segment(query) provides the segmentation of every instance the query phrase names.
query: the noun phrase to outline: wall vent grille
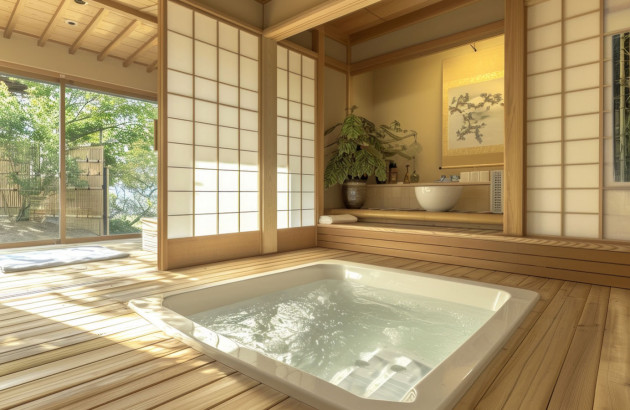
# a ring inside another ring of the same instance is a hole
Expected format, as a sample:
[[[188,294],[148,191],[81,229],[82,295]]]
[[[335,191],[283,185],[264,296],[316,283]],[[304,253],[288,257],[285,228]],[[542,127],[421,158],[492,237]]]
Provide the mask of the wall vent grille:
[[[503,213],[503,170],[494,170],[490,172],[490,209],[492,213]]]

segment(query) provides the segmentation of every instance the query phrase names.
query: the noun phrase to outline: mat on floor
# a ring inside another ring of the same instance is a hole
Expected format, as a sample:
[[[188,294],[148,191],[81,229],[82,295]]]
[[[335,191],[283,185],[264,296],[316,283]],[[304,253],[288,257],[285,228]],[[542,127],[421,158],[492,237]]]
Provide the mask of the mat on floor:
[[[87,262],[106,260],[126,257],[130,254],[117,251],[101,246],[80,246],[82,247],[63,248],[48,250],[21,252],[12,254],[0,255],[0,271],[4,273],[14,272],[66,265]]]

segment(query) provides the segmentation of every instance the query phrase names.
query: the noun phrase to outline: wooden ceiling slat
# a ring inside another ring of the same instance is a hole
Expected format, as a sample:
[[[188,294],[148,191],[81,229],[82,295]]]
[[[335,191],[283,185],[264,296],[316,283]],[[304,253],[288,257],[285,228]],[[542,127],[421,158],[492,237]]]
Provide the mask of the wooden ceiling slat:
[[[49,22],[46,28],[40,37],[38,41],[38,45],[43,47],[51,36],[52,32],[57,20],[60,18],[61,14],[66,8],[69,4],[69,2],[65,0],[62,0],[59,5],[55,13]]]
[[[80,48],[86,37],[90,35],[94,29],[98,26],[99,22],[110,12],[105,8],[99,10],[92,20],[86,27],[83,31],[75,41],[70,48],[69,53],[74,54]]]
[[[130,55],[137,50],[138,46],[131,46],[127,44],[123,43],[121,43],[117,45],[115,49],[113,49],[109,55],[109,57],[114,57],[119,59],[123,61]]]
[[[155,46],[147,50],[144,55],[139,55],[135,62],[139,64],[142,64],[147,66],[157,59],[157,46]]]
[[[143,45],[139,48],[129,57],[123,62],[123,67],[127,67],[133,63],[140,54],[147,50],[152,46],[156,44],[157,44],[158,36],[156,35],[150,39]]]
[[[97,53],[97,54],[101,52],[110,42],[103,39],[92,36],[88,36],[84,41],[81,47],[83,49],[92,51]]]
[[[5,38],[10,39],[20,14],[27,0],[17,0],[14,7],[9,19],[8,23],[5,29],[3,34]]]
[[[143,12],[137,9],[116,1],[112,0],[91,0],[92,3],[99,4],[103,6],[126,14],[127,15],[132,16],[141,20],[152,23],[157,25],[157,17]]]
[[[105,17],[94,34],[98,33],[103,37],[110,39],[112,39],[122,31],[132,21],[136,18],[130,18],[126,16],[112,12],[110,12],[106,18]]]
[[[325,25],[325,30],[330,32],[329,28],[332,28],[334,32],[338,33],[338,34],[347,36],[352,33],[370,27],[377,25],[384,21],[366,9],[361,9],[351,14],[335,20]]]
[[[38,39],[45,28],[47,24],[47,21],[46,23],[31,19],[21,18],[16,27],[14,31],[34,37]]]
[[[366,9],[375,15],[385,20],[389,20],[404,15],[435,3],[439,2],[441,0],[385,0],[367,7]]]
[[[119,3],[121,3],[141,10],[141,9],[152,6],[157,6],[157,0],[115,0]]]
[[[377,2],[381,0],[329,0],[322,3],[275,24],[263,30],[263,36],[278,41],[285,39],[291,36],[323,24],[352,12],[359,10]]]
[[[350,40],[351,44],[359,43],[388,33],[428,19],[436,16],[468,5],[476,2],[480,0],[453,0],[451,1],[442,1],[390,20],[384,22],[375,26],[350,34]]]
[[[152,15],[157,15],[158,11],[158,5],[156,4],[154,4],[140,9],[141,11]]]
[[[126,28],[126,29],[119,34],[97,57],[99,61],[103,61],[111,51],[129,35],[136,27],[141,22],[138,20],[133,20]]]

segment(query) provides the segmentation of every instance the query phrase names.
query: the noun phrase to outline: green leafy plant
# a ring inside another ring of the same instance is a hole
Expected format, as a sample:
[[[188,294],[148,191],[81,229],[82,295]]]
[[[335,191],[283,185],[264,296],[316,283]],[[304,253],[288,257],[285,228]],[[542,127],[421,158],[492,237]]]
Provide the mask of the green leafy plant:
[[[379,181],[385,181],[387,177],[387,164],[385,159],[396,155],[401,155],[406,158],[410,158],[418,152],[419,146],[416,140],[417,132],[402,129],[399,122],[395,121],[388,125],[375,126],[375,124],[367,119],[354,113],[357,107],[353,106],[343,121],[326,130],[325,135],[330,134],[340,127],[340,133],[337,142],[337,148],[327,165],[324,174],[324,182],[326,188],[337,184],[341,184],[348,179],[365,177],[375,175]],[[414,137],[414,142],[409,147],[402,142],[410,137]]]

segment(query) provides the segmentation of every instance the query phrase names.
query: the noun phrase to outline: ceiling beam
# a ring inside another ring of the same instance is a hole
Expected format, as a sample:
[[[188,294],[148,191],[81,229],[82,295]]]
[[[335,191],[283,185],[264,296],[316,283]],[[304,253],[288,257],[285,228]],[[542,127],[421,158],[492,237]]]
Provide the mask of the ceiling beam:
[[[113,0],[90,0],[90,4],[94,5],[98,4],[112,11],[116,11],[127,15],[131,17],[132,16],[143,21],[155,24],[157,25],[157,17],[149,14],[142,11],[118,2]]]
[[[263,30],[263,36],[279,41],[304,31],[308,30],[355,11],[380,1],[382,0],[328,0],[321,4],[304,11],[296,15],[271,26]]]
[[[81,32],[79,36],[72,45],[69,50],[69,54],[75,54],[80,47],[87,36],[89,36],[98,25],[101,20],[106,17],[109,12],[108,10],[103,8],[104,9],[100,9],[83,31]]]
[[[148,66],[147,67],[146,71],[149,73],[150,73],[156,69],[158,62],[156,59],[155,61]]]
[[[149,48],[157,44],[158,36],[157,34],[154,36],[146,42],[139,48],[130,56],[123,62],[123,67],[127,67],[133,63],[138,56]]]
[[[8,23],[4,31],[4,37],[8,39],[10,38],[17,22],[19,16],[27,0],[17,0],[12,12],[9,18]]]
[[[50,37],[53,31],[57,21],[61,16],[62,12],[66,9],[70,2],[70,1],[66,0],[62,0],[56,10],[53,16],[50,20],[44,31],[41,35],[38,41],[38,46],[43,47],[46,43]]]
[[[140,20],[133,20],[122,32],[118,34],[118,36],[99,54],[97,58],[99,61],[103,61],[111,52],[114,48],[118,46],[125,38],[131,34],[140,23]]]
[[[363,42],[368,40],[400,29],[420,22],[474,3],[480,0],[452,0],[450,1],[441,1],[415,11],[387,21],[377,25],[357,32],[350,35],[350,42],[352,45]]]
[[[467,44],[487,38],[503,34],[505,32],[504,19],[461,32],[449,35],[391,52],[350,64],[350,73],[354,75],[381,67],[407,60],[431,54]]]

